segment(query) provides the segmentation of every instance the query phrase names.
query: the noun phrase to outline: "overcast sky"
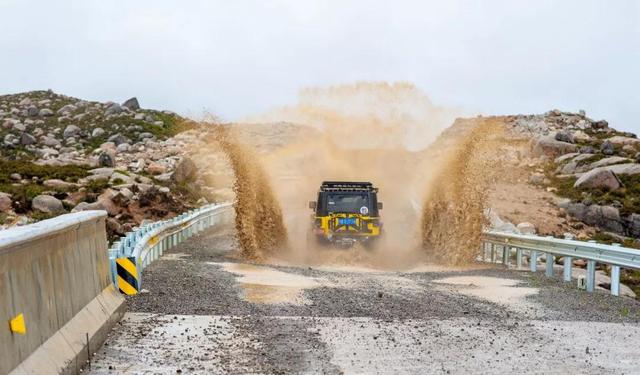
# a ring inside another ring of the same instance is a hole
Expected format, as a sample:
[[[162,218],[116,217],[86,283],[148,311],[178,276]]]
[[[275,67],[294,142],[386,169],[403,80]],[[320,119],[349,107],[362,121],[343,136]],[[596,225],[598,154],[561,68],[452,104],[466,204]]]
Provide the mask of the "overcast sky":
[[[121,101],[136,95],[145,108],[171,109],[194,117],[206,110],[230,120],[295,102],[299,88],[363,81],[410,81],[419,87],[438,105],[463,107],[466,111],[490,114],[535,113],[554,108],[572,110],[585,109],[592,118],[607,118],[613,127],[640,133],[640,1],[558,1],[552,0],[506,1],[307,1],[303,0],[249,1],[88,0],[66,1],[0,0],[0,94],[47,88],[84,99]]]

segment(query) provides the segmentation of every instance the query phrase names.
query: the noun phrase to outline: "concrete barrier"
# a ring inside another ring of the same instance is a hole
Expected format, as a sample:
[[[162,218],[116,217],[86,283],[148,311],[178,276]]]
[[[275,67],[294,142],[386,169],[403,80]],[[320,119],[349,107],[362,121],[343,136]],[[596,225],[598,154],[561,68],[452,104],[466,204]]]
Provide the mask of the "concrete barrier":
[[[110,329],[121,317],[124,312],[124,299],[115,289],[111,281],[105,225],[106,211],[86,211],[62,216],[30,225],[0,232],[0,327],[0,374],[40,374],[75,373],[84,365],[89,352],[100,347]],[[27,331],[24,335],[11,331],[9,322],[22,313]]]

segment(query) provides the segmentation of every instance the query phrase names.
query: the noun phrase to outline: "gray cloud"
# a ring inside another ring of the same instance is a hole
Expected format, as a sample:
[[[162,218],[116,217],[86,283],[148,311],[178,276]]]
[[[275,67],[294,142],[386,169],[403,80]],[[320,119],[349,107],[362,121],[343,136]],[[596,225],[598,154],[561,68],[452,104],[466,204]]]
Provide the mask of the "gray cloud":
[[[496,113],[542,112],[555,107],[568,110],[584,109],[594,118],[607,118],[614,127],[640,132],[640,5],[635,1],[407,1],[150,1],[64,1],[0,0],[0,93],[47,88],[70,95],[97,100],[122,100],[136,94],[144,106],[172,109],[188,115],[199,115],[204,109],[231,120],[296,101],[299,88],[360,81],[410,81],[427,93],[436,104],[462,107],[471,112]]]

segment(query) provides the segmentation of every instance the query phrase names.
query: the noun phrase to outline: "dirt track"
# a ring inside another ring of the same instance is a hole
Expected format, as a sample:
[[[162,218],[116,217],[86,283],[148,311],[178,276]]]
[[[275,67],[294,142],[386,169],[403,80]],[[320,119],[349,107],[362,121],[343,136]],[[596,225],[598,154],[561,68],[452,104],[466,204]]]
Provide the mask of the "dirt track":
[[[93,373],[175,373],[179,369],[184,373],[421,373],[638,373],[640,366],[635,359],[640,353],[640,303],[627,298],[614,298],[602,291],[590,295],[540,275],[494,268],[455,270],[426,266],[400,271],[380,271],[337,265],[321,268],[284,265],[245,265],[239,261],[233,229],[227,228],[190,238],[144,271],[143,287],[149,291],[128,300],[129,313],[95,357],[91,369]]]

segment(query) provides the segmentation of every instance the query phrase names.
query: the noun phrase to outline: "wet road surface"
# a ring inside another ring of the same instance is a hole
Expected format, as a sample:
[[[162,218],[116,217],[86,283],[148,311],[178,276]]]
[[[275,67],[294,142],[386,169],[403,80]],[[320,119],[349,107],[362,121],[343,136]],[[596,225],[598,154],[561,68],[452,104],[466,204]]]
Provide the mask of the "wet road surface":
[[[527,272],[484,267],[462,270],[423,266],[401,271],[382,271],[350,266],[306,266],[246,264],[237,255],[233,228],[220,228],[191,238],[170,251],[144,271],[142,283],[145,292],[128,299],[128,313],[93,359],[90,372],[97,374],[253,373],[260,374],[395,374],[544,373],[631,374],[640,372],[640,304],[633,299],[612,297],[603,291],[590,295],[562,282]]]

